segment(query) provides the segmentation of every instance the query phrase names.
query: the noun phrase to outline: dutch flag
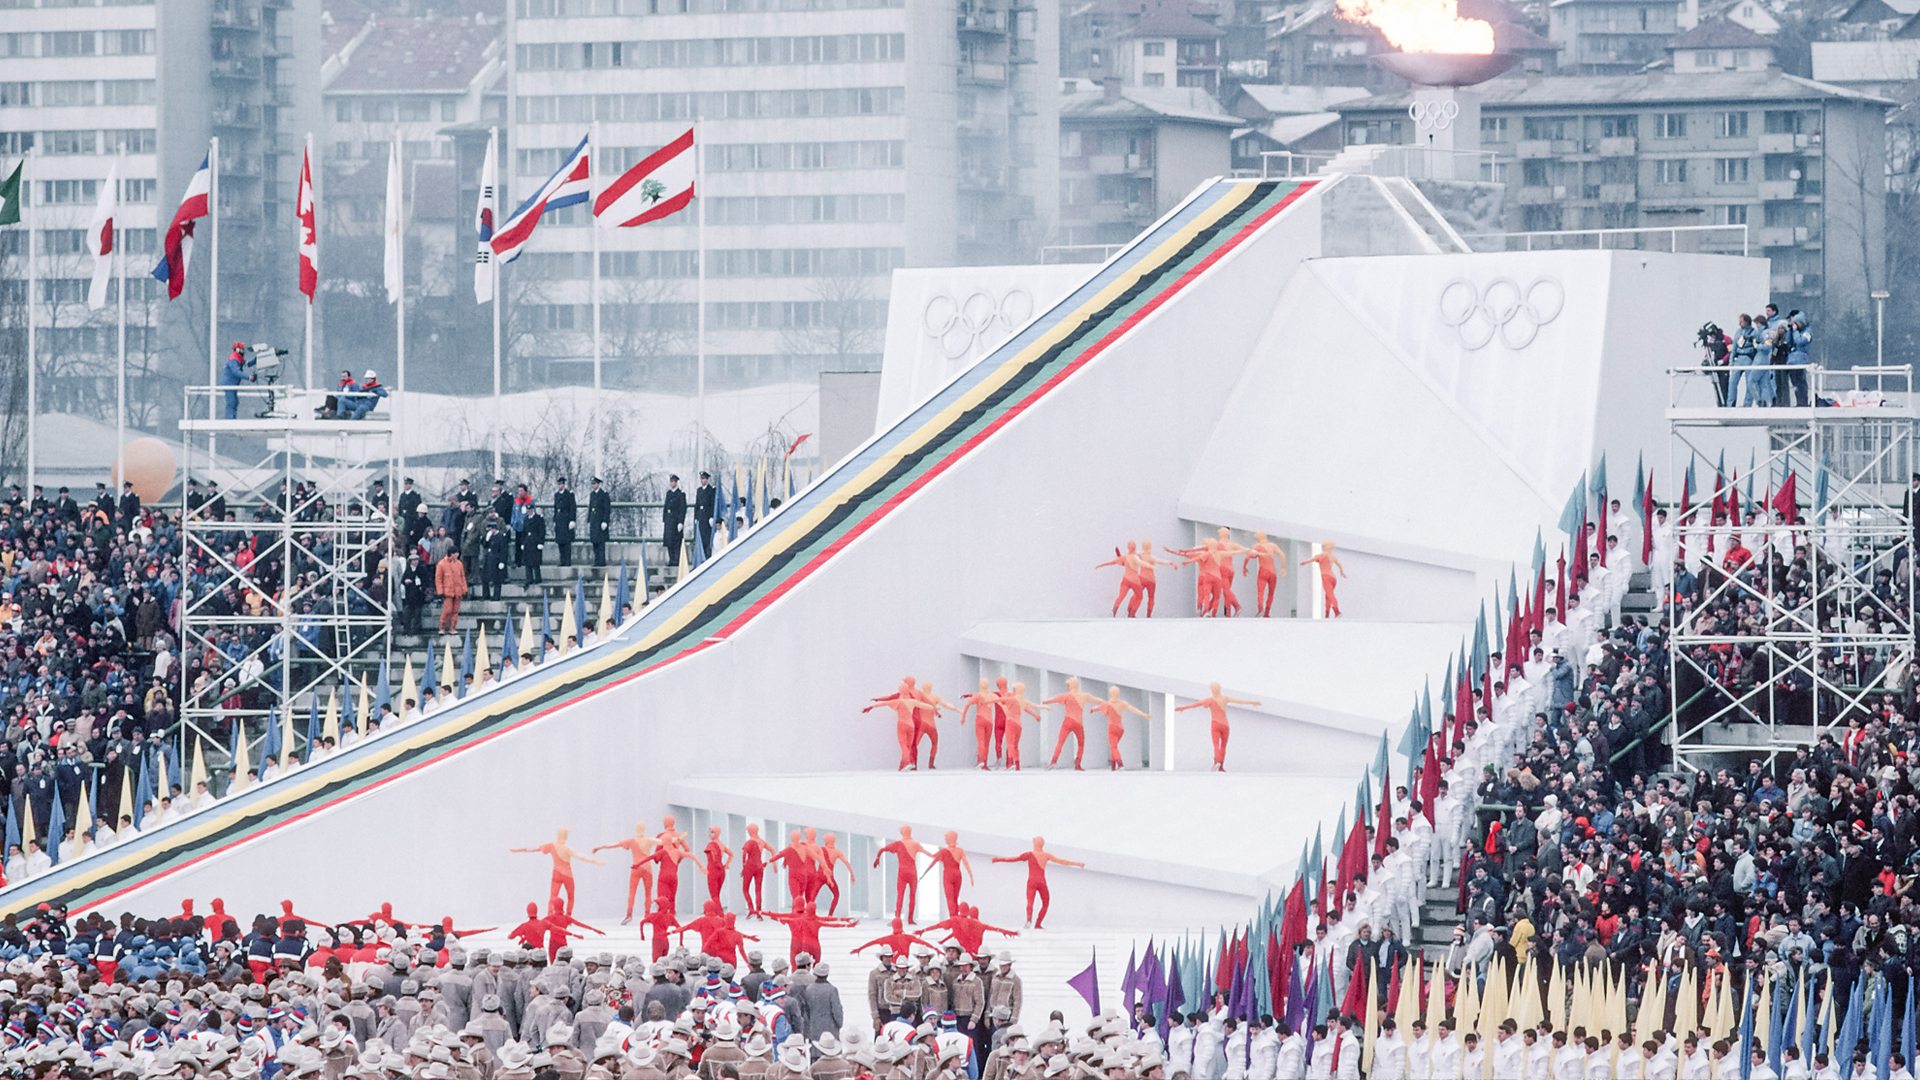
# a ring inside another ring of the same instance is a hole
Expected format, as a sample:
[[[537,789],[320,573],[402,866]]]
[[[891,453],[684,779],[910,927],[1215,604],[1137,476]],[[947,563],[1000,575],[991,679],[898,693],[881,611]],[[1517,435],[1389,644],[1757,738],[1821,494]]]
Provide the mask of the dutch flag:
[[[588,202],[590,193],[589,139],[584,137],[559,168],[544,184],[518,207],[494,235],[491,244],[495,256],[504,264],[514,261],[533,234],[542,215],[564,208]]]

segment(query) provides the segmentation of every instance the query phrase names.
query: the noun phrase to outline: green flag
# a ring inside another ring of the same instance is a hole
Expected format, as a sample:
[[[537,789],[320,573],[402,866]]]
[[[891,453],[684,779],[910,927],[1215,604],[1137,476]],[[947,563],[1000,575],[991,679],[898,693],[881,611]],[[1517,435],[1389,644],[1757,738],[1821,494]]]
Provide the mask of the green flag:
[[[24,161],[21,161],[4,181],[0,181],[0,226],[18,224],[21,219],[21,209],[24,194],[23,177]]]

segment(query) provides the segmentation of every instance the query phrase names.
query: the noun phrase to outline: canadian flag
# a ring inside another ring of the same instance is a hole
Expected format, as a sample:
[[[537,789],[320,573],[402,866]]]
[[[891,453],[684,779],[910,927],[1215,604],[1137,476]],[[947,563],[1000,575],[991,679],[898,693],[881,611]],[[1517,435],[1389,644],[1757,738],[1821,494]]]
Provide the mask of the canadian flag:
[[[88,249],[95,258],[94,270],[87,301],[90,310],[98,310],[105,306],[112,272],[112,255],[115,245],[117,161],[100,185],[95,210],[87,232]]]
[[[318,270],[316,211],[309,150],[304,152],[297,194],[296,208],[299,228],[298,254],[298,288],[312,304],[317,290]]]

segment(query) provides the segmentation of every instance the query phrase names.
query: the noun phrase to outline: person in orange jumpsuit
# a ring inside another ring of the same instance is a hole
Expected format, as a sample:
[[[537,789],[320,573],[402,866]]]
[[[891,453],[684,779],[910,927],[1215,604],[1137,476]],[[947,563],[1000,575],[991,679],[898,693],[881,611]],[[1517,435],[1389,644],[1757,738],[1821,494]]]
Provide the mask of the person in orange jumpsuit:
[[[917,921],[917,859],[928,850],[913,837],[911,826],[902,825],[899,831],[899,838],[879,847],[873,863],[874,868],[879,868],[883,855],[894,854],[896,861],[896,890],[895,915],[912,924]]]
[[[861,710],[863,714],[882,708],[892,709],[896,715],[896,735],[900,752],[900,761],[897,771],[918,771],[917,748],[921,728],[919,714],[932,708],[917,697],[914,690],[912,677],[907,677],[897,693],[874,699],[870,705]]]
[[[928,741],[927,769],[935,768],[939,742],[936,720],[943,711],[954,711],[956,707],[935,692],[929,679],[922,678],[913,695],[929,708],[915,714],[916,729],[915,744],[916,758],[919,738],[925,737]]]
[[[969,904],[961,904],[959,911],[948,919],[925,928],[929,935],[941,929],[947,932],[947,940],[960,946],[968,956],[977,956],[983,947],[985,933],[990,932],[998,933],[1011,938],[1019,936],[1018,932],[989,925],[979,920],[979,908]]]
[[[1103,714],[1107,720],[1107,737],[1110,771],[1120,771],[1124,766],[1121,750],[1121,743],[1125,732],[1124,717],[1127,712],[1146,720],[1149,715],[1122,699],[1120,686],[1110,686],[1107,699],[1102,700],[1096,699],[1091,708]]]
[[[677,899],[679,866],[681,862],[691,859],[692,855],[677,832],[670,827],[655,838],[658,842],[650,858],[657,864],[656,876],[657,886],[656,891],[657,903],[665,905],[669,911],[677,913]]]
[[[992,739],[996,725],[998,696],[990,687],[989,680],[982,677],[977,692],[963,696],[960,720],[964,725],[967,712],[972,710],[976,740],[977,768],[983,770],[989,769]]]
[[[668,934],[679,925],[669,900],[663,895],[655,908],[641,920],[651,933],[652,950],[651,957],[654,962],[658,962],[669,953],[671,946]]]
[[[1028,867],[1025,891],[1026,909],[1026,926],[1036,930],[1041,929],[1050,904],[1050,896],[1045,869],[1050,863],[1069,867],[1084,868],[1085,863],[1060,857],[1045,850],[1043,837],[1035,836],[1031,850],[1016,856],[992,858],[994,863],[1025,863]],[[1033,909],[1036,897],[1040,904],[1037,918]]]
[[[748,836],[740,851],[743,901],[749,917],[763,917],[765,859],[776,850],[761,837],[759,824],[750,822],[746,827]]]
[[[771,913],[769,917],[786,925],[790,933],[790,949],[789,964],[796,963],[800,953],[806,952],[818,958],[823,954],[819,939],[819,929],[830,926],[849,927],[857,925],[857,919],[823,917],[818,914],[811,901],[806,901],[792,913]]]
[[[709,828],[709,840],[704,849],[703,865],[711,900],[717,903],[721,900],[727,869],[731,866],[734,856],[732,849],[722,841],[720,827],[716,825]]]
[[[1007,719],[1007,708],[1006,699],[1009,692],[1007,677],[1001,676],[994,681],[998,697],[995,707],[994,720],[994,760],[1004,765],[1006,761],[1004,750]]]
[[[890,921],[890,933],[866,942],[850,950],[852,954],[857,954],[868,948],[876,946],[884,946],[886,955],[897,956],[908,955],[910,947],[914,944],[924,945],[936,952],[941,950],[934,943],[919,936],[905,932],[901,919],[897,917]]]
[[[1241,605],[1234,590],[1235,570],[1234,563],[1236,557],[1246,554],[1251,550],[1233,541],[1230,528],[1221,525],[1216,540],[1209,549],[1215,564],[1215,574],[1217,594],[1221,601],[1221,614],[1225,617],[1232,617],[1240,611]]]
[[[1025,683],[1014,683],[1001,698],[1001,706],[1006,716],[1005,765],[1018,772],[1021,768],[1021,741],[1023,716],[1030,715],[1037,720],[1042,719],[1042,714],[1025,700]]]
[[[626,850],[630,856],[630,871],[625,915],[620,922],[625,926],[633,920],[636,894],[644,884],[646,898],[640,908],[643,915],[652,909],[654,902],[653,894],[654,890],[652,862],[651,857],[657,842],[647,834],[645,821],[636,822],[633,837],[592,848],[595,854],[605,850]]]
[[[1196,570],[1196,613],[1204,618],[1218,614],[1219,596],[1218,564],[1212,550],[1216,542],[1211,538],[1206,538],[1198,547],[1187,549],[1168,548],[1171,552],[1182,557],[1181,566],[1194,566]]]
[[[1256,612],[1262,618],[1270,617],[1271,609],[1277,588],[1277,577],[1286,573],[1286,560],[1284,551],[1263,532],[1256,532],[1253,546],[1247,549],[1242,567],[1243,573],[1257,561],[1259,565],[1256,577]]]
[[[786,871],[791,910],[798,911],[803,901],[810,901],[816,891],[812,884],[812,876],[817,864],[805,844],[803,831],[795,830],[789,837],[787,845],[774,853],[774,867]]]
[[[974,876],[965,849],[958,844],[956,831],[948,830],[944,835],[942,846],[934,851],[928,867],[920,873],[921,878],[937,864],[942,872],[942,886],[946,913],[950,916],[959,911],[959,895],[964,870],[966,883],[971,884]]]
[[[576,859],[595,865],[604,865],[602,861],[574,851],[568,843],[569,830],[563,827],[556,830],[554,841],[532,848],[510,848],[511,853],[531,853],[549,855],[552,861],[552,871],[550,881],[549,907],[559,904],[563,890],[565,894],[564,911],[570,915],[575,902],[576,890],[572,864]]]
[[[1341,611],[1335,594],[1335,569],[1343,579],[1347,574],[1335,553],[1333,541],[1323,541],[1320,552],[1302,561],[1302,565],[1317,564],[1323,593],[1323,617],[1340,617]]]
[[[826,862],[816,829],[812,827],[807,827],[801,830],[801,838],[795,842],[796,847],[808,861],[809,866],[807,880],[806,898],[817,902],[820,894],[828,885],[823,879],[822,869]]]
[[[1078,678],[1069,676],[1066,681],[1066,689],[1063,693],[1044,700],[1042,704],[1062,706],[1064,717],[1048,768],[1057,766],[1068,737],[1072,736],[1075,740],[1074,770],[1081,771],[1086,739],[1083,717],[1086,705],[1100,701],[1097,696],[1083,692]]]
[[[1132,601],[1129,611],[1129,618],[1138,609],[1141,587],[1139,573],[1138,546],[1136,542],[1128,540],[1124,554],[1119,548],[1115,549],[1114,558],[1097,564],[1095,569],[1117,566],[1123,569],[1121,584],[1113,602],[1110,616],[1116,617],[1123,602]]]
[[[831,897],[828,916],[836,915],[840,894],[837,882],[836,865],[845,864],[848,868],[849,885],[854,882],[854,867],[849,857],[838,847],[836,834],[828,833],[820,846],[817,866]]]
[[[1258,706],[1262,703],[1257,700],[1231,697],[1224,694],[1220,683],[1214,682],[1210,684],[1209,694],[1186,705],[1177,707],[1176,712],[1204,708],[1209,712],[1214,765],[1214,771],[1224,772],[1224,760],[1230,731],[1226,708],[1230,705]]]

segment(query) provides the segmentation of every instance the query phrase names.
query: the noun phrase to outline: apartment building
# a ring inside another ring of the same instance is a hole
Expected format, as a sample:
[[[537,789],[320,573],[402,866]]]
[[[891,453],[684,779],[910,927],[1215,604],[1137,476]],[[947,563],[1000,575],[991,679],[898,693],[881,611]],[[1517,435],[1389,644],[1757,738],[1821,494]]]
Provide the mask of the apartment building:
[[[1131,87],[1111,77],[1098,86],[1080,85],[1063,100],[1060,113],[1060,247],[1082,250],[1087,257],[1104,255],[1100,248],[1130,241],[1203,181],[1229,172],[1230,137],[1244,122],[1226,111],[1212,96],[1197,88]]]

